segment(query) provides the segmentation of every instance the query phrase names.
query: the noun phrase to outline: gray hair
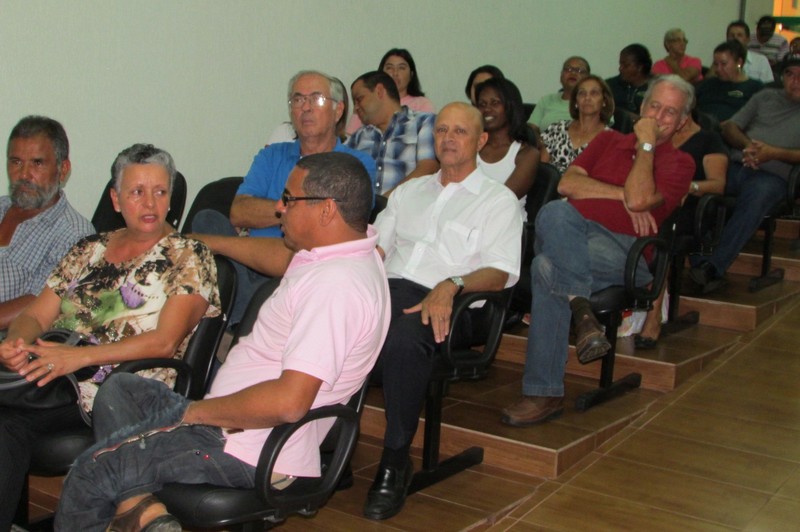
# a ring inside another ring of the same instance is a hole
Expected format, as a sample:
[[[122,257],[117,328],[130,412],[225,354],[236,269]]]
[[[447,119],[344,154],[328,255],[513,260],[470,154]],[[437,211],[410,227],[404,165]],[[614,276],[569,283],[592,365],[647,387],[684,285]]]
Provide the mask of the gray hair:
[[[355,157],[349,154],[341,152],[325,152],[304,157],[297,162],[297,167],[308,170],[303,183],[303,192],[311,196],[335,198],[338,210],[345,223],[356,231],[362,232],[366,231],[372,209],[374,194],[371,180],[364,165]]]
[[[7,150],[7,155],[12,140],[19,138],[29,138],[44,134],[51,142],[55,151],[56,163],[59,166],[69,158],[69,142],[65,131],[61,123],[53,119],[42,116],[30,115],[20,120],[11,131],[8,141]]]
[[[287,99],[290,99],[293,93],[293,89],[295,84],[300,77],[307,75],[314,75],[322,77],[327,81],[330,95],[331,98],[337,102],[341,102],[345,100],[345,97],[343,93],[343,86],[340,81],[322,72],[314,70],[303,70],[295,74],[290,80],[288,86]]]
[[[674,39],[678,38],[678,34],[682,34],[685,39],[685,33],[682,29],[678,28],[671,28],[665,32],[664,39],[664,43]]]
[[[125,169],[129,166],[135,164],[157,164],[163,167],[167,172],[169,176],[169,191],[171,195],[176,172],[173,158],[169,153],[150,144],[145,144],[137,143],[119,153],[112,166],[112,176],[114,180],[114,189],[119,193],[121,192],[122,176]]]
[[[695,91],[693,86],[678,75],[670,74],[656,77],[651,81],[643,98],[643,105],[646,105],[650,99],[655,88],[662,83],[666,83],[683,93],[685,97],[685,103],[682,110],[681,119],[689,115],[694,107],[695,101]]]

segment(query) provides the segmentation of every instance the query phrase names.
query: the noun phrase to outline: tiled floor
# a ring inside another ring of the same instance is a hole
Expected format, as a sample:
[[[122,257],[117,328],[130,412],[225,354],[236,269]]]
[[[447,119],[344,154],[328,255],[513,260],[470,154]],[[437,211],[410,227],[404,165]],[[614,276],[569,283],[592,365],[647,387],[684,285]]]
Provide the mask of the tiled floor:
[[[291,518],[281,527],[285,530],[532,530],[800,530],[800,375],[797,326],[800,321],[800,301],[795,301],[751,333],[742,336],[740,342],[675,391],[655,398],[647,412],[554,481],[481,466],[410,497],[400,515],[383,522],[370,522],[359,515],[379,454],[378,441],[363,437],[354,462],[357,479],[355,488],[337,494],[314,519]]]
[[[380,453],[380,441],[363,435],[353,461],[356,480],[354,488],[337,494],[312,520],[293,516],[280,528],[284,530],[495,530],[787,530],[800,529],[800,390],[800,358],[797,346],[800,303],[799,299],[787,305],[752,332],[737,335],[732,347],[706,365],[703,371],[687,379],[677,390],[664,394],[641,389],[584,414],[569,411],[557,422],[499,436],[535,444],[560,438],[568,440],[566,435],[640,409],[637,418],[552,481],[483,464],[410,497],[400,515],[383,522],[368,521],[360,514]],[[496,425],[498,431],[506,430],[488,410],[506,403],[517,392],[519,367],[501,361],[491,381],[452,388],[453,417],[469,423]],[[688,331],[683,338],[669,342],[682,348],[697,331]],[[483,396],[482,405],[470,409],[469,396]],[[57,480],[39,485],[43,491],[57,491]],[[573,391],[583,387],[579,379],[571,379]],[[730,333],[719,333],[729,340]]]

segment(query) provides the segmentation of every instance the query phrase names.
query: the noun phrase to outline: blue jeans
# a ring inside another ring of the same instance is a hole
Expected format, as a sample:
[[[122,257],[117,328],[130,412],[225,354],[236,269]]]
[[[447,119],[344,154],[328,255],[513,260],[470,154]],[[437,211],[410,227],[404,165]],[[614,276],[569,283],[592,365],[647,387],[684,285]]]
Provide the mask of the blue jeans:
[[[255,468],[224,452],[225,439],[220,428],[203,425],[181,425],[189,400],[169,390],[163,383],[131,374],[112,375],[103,385],[96,399],[94,413],[101,418],[95,432],[105,439],[79,457],[66,478],[55,520],[55,530],[103,531],[108,526],[120,502],[138,495],[156,492],[167,482],[206,483],[229,487],[253,488]]]
[[[628,252],[634,241],[634,237],[612,232],[596,222],[586,220],[570,203],[553,200],[540,210],[535,223],[536,233],[534,248],[535,256],[531,265],[532,291],[531,324],[527,349],[522,391],[525,396],[564,396],[564,377],[568,351],[568,340],[571,316],[568,296],[589,298],[592,293],[610,286],[624,284],[624,268]],[[642,260],[636,276],[646,285],[652,278],[646,265]]]
[[[748,168],[739,163],[732,162],[727,172],[726,194],[737,196],[732,215],[724,227],[718,245],[708,260],[720,274],[724,274],[760,225],[765,215],[787,197],[787,181],[779,176],[765,171]]]
[[[229,321],[230,325],[235,325],[240,322],[251,298],[255,291],[270,278],[263,275],[236,261],[231,261],[237,273],[237,289],[233,307]],[[212,209],[206,209],[198,212],[192,222],[192,232],[200,234],[207,234],[227,236],[239,236],[230,220],[221,213]]]

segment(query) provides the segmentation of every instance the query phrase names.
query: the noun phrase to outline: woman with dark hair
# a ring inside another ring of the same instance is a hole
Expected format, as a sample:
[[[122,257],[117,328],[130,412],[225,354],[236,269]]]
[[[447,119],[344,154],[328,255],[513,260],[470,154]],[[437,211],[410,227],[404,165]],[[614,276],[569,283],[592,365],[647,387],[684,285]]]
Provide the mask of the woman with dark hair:
[[[539,152],[532,140],[532,133],[525,121],[521,96],[515,84],[508,80],[500,78],[491,78],[476,86],[475,92],[478,106],[484,120],[484,131],[488,133],[488,140],[478,153],[478,167],[489,177],[505,184],[520,200],[520,207],[524,219],[526,218],[525,197],[534,182],[539,163]]]
[[[695,171],[688,195],[680,209],[674,231],[676,235],[693,234],[696,209],[700,198],[706,194],[723,194],[725,189],[728,160],[727,150],[720,135],[713,131],[702,129],[697,122],[696,109],[691,114],[684,126],[674,134],[671,141],[673,146],[691,155],[695,163]],[[664,289],[654,302],[652,310],[648,312],[640,333],[634,336],[635,348],[640,349],[655,349],[660,334],[662,319],[662,306],[664,295]]]
[[[472,71],[469,75],[465,89],[465,93],[472,105],[477,106],[477,102],[475,93],[475,89],[477,85],[489,79],[494,78],[505,79],[505,76],[499,68],[493,65],[483,65]]]
[[[614,96],[615,108],[624,110],[637,115],[639,114],[644,95],[651,77],[652,59],[647,48],[640,44],[634,43],[622,49],[619,56],[619,75],[605,80]]]
[[[393,48],[382,57],[378,69],[390,75],[394,80],[401,98],[400,103],[413,111],[436,113],[435,109],[431,101],[427,98],[422,91],[414,60],[410,53],[405,49]],[[347,133],[352,134],[363,125],[358,116],[354,114],[348,125]]]
[[[763,88],[763,83],[758,80],[749,78],[743,69],[746,51],[741,43],[735,40],[731,40],[720,44],[714,49],[713,58],[713,66],[716,76],[708,78],[699,84],[696,91],[697,109],[704,113],[712,115],[722,122],[732,117],[757,92]]]
[[[563,174],[567,168],[597,134],[606,129],[615,109],[613,96],[607,84],[598,76],[590,75],[579,82],[573,91],[570,100],[570,114],[573,120],[564,120],[554,123],[547,127],[541,135],[543,146],[541,154],[541,161],[553,164]]]

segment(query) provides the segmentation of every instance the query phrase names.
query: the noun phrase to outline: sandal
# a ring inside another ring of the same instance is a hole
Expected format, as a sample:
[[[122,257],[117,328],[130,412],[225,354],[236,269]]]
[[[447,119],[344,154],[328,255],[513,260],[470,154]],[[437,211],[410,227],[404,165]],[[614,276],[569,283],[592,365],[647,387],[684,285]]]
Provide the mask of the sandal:
[[[634,334],[634,344],[637,349],[650,350],[657,348],[658,339],[656,338],[646,337],[639,334]]]
[[[116,516],[111,522],[106,530],[108,532],[181,532],[182,528],[178,520],[173,516],[167,513],[159,516],[152,520],[143,527],[140,528],[139,523],[141,517],[148,508],[154,504],[162,504],[154,495],[148,495],[128,511]]]

